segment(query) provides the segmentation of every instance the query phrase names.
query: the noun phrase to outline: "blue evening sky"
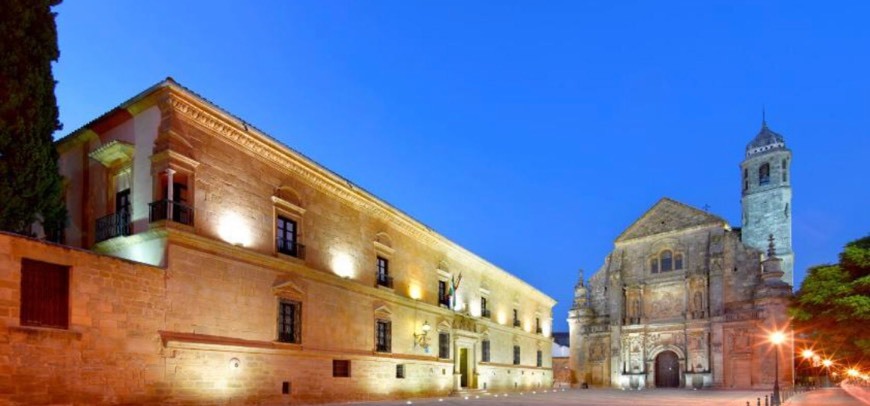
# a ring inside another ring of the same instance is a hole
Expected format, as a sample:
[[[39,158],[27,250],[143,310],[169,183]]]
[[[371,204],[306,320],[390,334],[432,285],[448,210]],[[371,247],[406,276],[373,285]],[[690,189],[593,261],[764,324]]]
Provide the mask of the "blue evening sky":
[[[868,162],[870,158],[870,2],[682,1],[571,2],[457,1],[66,1],[57,8],[61,57],[55,68],[60,116],[67,133],[168,76],[368,190],[461,245],[536,286],[559,301],[554,311],[555,329],[563,331],[579,267],[589,276],[601,265],[616,236],[664,195],[710,211],[740,225],[740,164],[745,146],[759,130],[763,105],[770,128],[782,134],[793,153],[795,279],[801,281],[809,265],[836,261],[843,244],[870,233]]]

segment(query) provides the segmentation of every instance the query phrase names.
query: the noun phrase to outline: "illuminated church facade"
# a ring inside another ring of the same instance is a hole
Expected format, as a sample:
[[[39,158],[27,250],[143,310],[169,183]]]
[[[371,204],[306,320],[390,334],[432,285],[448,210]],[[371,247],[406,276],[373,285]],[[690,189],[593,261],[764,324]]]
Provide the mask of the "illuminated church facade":
[[[791,340],[777,347],[768,340],[770,332],[787,328],[786,306],[792,293],[793,275],[793,253],[791,247],[791,155],[782,136],[770,130],[765,122],[756,137],[747,145],[745,158],[740,167],[743,210],[742,228],[733,228],[718,216],[667,198],[661,199],[619,236],[601,268],[587,280],[580,274],[568,320],[570,332],[570,366],[573,384],[626,389],[663,388],[667,387],[771,388],[774,380],[775,351],[780,351],[781,360],[791,360]],[[792,362],[781,362],[779,378],[784,383],[791,382]]]

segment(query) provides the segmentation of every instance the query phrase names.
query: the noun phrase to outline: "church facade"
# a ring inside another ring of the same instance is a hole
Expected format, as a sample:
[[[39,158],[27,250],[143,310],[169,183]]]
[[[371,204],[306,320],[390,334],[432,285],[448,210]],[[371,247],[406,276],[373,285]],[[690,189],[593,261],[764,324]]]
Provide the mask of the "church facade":
[[[772,388],[777,350],[780,355],[779,378],[781,385],[792,381],[792,340],[779,345],[770,343],[769,333],[787,328],[786,306],[792,293],[793,255],[791,248],[791,193],[789,173],[791,154],[780,135],[773,132],[764,123],[760,132],[747,147],[745,160],[741,163],[743,199],[743,228],[733,228],[722,218],[667,198],[661,199],[617,238],[602,267],[586,281],[581,271],[569,317],[572,380],[575,385],[629,389],[677,387]]]

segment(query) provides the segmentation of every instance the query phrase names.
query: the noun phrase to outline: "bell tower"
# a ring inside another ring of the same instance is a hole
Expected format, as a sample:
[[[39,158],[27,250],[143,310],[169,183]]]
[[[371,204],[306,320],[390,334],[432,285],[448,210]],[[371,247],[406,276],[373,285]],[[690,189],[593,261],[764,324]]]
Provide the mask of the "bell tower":
[[[777,255],[782,261],[783,281],[793,286],[793,275],[794,257],[792,249],[792,194],[790,170],[791,166],[791,151],[787,148],[781,135],[769,129],[764,118],[760,131],[746,147],[745,157],[741,164],[742,216],[742,243],[766,253],[769,237],[771,234],[777,243]]]

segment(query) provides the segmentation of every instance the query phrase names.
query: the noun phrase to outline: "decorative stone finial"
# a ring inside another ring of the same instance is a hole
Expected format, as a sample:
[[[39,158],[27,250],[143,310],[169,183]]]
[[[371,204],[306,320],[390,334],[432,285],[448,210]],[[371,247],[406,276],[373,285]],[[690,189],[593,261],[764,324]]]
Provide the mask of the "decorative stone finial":
[[[585,280],[584,271],[582,268],[577,271],[579,272],[578,283],[577,281],[578,286],[585,286]]]
[[[776,256],[775,251],[775,239],[773,235],[774,234],[769,234],[768,242],[769,240],[767,256],[771,258]]]

